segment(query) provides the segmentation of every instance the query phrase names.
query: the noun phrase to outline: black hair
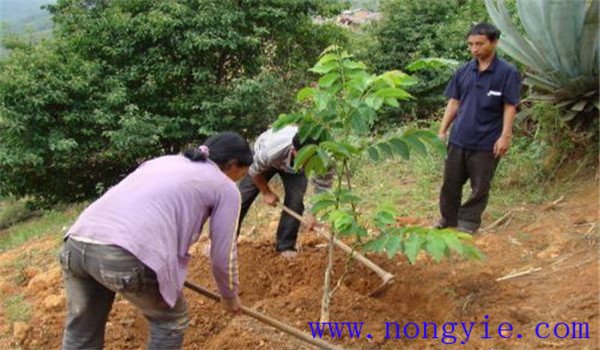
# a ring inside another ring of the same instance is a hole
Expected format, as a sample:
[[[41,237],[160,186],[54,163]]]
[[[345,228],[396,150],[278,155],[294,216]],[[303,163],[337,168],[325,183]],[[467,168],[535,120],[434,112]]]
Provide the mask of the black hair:
[[[210,137],[202,144],[208,148],[208,158],[214,162],[220,167],[227,166],[233,162],[240,166],[250,166],[253,161],[253,154],[247,141],[240,134],[233,132],[224,132]],[[183,153],[184,156],[193,161],[207,161],[207,155],[198,148],[188,148]]]
[[[485,35],[491,42],[495,41],[499,39],[501,34],[500,30],[491,24],[487,23],[479,23],[472,26],[468,32],[467,37],[474,35]]]
[[[302,142],[301,143],[299,133],[296,133],[293,138],[292,140],[292,144],[294,148],[294,149],[299,150],[303,147],[310,144],[318,144],[320,140],[316,140],[309,137]]]

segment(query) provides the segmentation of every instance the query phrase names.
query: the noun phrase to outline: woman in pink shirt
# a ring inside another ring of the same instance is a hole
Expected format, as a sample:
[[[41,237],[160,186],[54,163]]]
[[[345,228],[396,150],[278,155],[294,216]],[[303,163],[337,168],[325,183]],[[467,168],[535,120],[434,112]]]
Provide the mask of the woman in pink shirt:
[[[226,132],[210,138],[201,146],[178,155],[163,156],[145,162],[83,211],[66,235],[60,258],[67,294],[68,308],[62,349],[102,349],[104,342],[105,325],[117,291],[139,309],[150,323],[149,349],[180,349],[188,322],[187,305],[182,293],[189,260],[188,248],[197,240],[205,221],[210,217],[211,259],[212,269],[225,309],[234,312],[239,310],[240,304],[237,294],[238,279],[236,233],[241,201],[235,182],[244,176],[252,162],[252,152],[246,140],[236,133]]]

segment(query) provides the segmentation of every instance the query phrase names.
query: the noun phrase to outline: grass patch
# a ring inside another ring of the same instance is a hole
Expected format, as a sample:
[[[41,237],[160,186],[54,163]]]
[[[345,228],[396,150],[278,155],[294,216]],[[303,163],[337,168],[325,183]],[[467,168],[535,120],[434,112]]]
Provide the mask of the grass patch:
[[[16,322],[26,322],[30,319],[31,315],[31,308],[29,303],[24,299],[22,295],[16,294],[18,295],[9,296],[4,302],[5,314],[9,321],[13,323]]]
[[[64,234],[64,230],[74,221],[84,207],[83,203],[64,208],[58,207],[56,209],[45,211],[40,218],[16,224],[1,233],[0,234],[0,252],[13,248],[22,244],[33,238],[48,235],[56,235],[58,238]]]
[[[27,207],[26,202],[22,200],[17,200],[10,198],[5,198],[0,201],[0,229],[6,228],[16,223],[35,215],[36,213]]]

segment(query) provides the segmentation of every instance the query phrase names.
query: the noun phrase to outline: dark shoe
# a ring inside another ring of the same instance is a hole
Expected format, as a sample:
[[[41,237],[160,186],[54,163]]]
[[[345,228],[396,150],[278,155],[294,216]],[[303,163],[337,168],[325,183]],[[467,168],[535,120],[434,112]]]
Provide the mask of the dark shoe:
[[[433,229],[442,229],[449,228],[453,228],[456,226],[451,226],[447,225],[440,220],[431,227]]]
[[[467,233],[472,235],[476,233],[479,228],[479,224],[474,222],[466,221],[462,220],[458,220],[457,230],[461,232]]]
[[[466,233],[472,235],[476,234],[478,230],[478,228],[476,228],[472,229],[460,226],[459,225],[456,229],[461,232]]]

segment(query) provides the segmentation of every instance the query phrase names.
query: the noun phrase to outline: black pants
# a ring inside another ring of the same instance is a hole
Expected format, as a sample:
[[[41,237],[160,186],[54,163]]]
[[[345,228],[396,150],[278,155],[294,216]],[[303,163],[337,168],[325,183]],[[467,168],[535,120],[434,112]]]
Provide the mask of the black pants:
[[[298,173],[288,173],[274,169],[262,174],[268,182],[275,174],[279,174],[283,184],[285,193],[284,200],[284,205],[300,215],[303,215],[304,209],[304,197],[307,187],[307,179],[304,172]],[[277,236],[276,251],[295,250],[295,246],[300,226],[300,222],[288,214],[282,211],[281,217],[277,229]],[[259,191],[252,181],[251,177],[248,174],[239,184],[242,202],[238,227],[238,236],[242,222],[253,202],[259,193]]]
[[[454,145],[449,145],[447,157],[445,161],[444,177],[440,197],[440,210],[442,218],[440,224],[446,227],[452,227],[459,226],[471,230],[480,228],[482,214],[487,206],[491,184],[499,159],[494,156],[493,152],[485,152],[463,149]],[[470,182],[472,191],[467,201],[461,205],[462,195],[462,189],[468,178]]]

